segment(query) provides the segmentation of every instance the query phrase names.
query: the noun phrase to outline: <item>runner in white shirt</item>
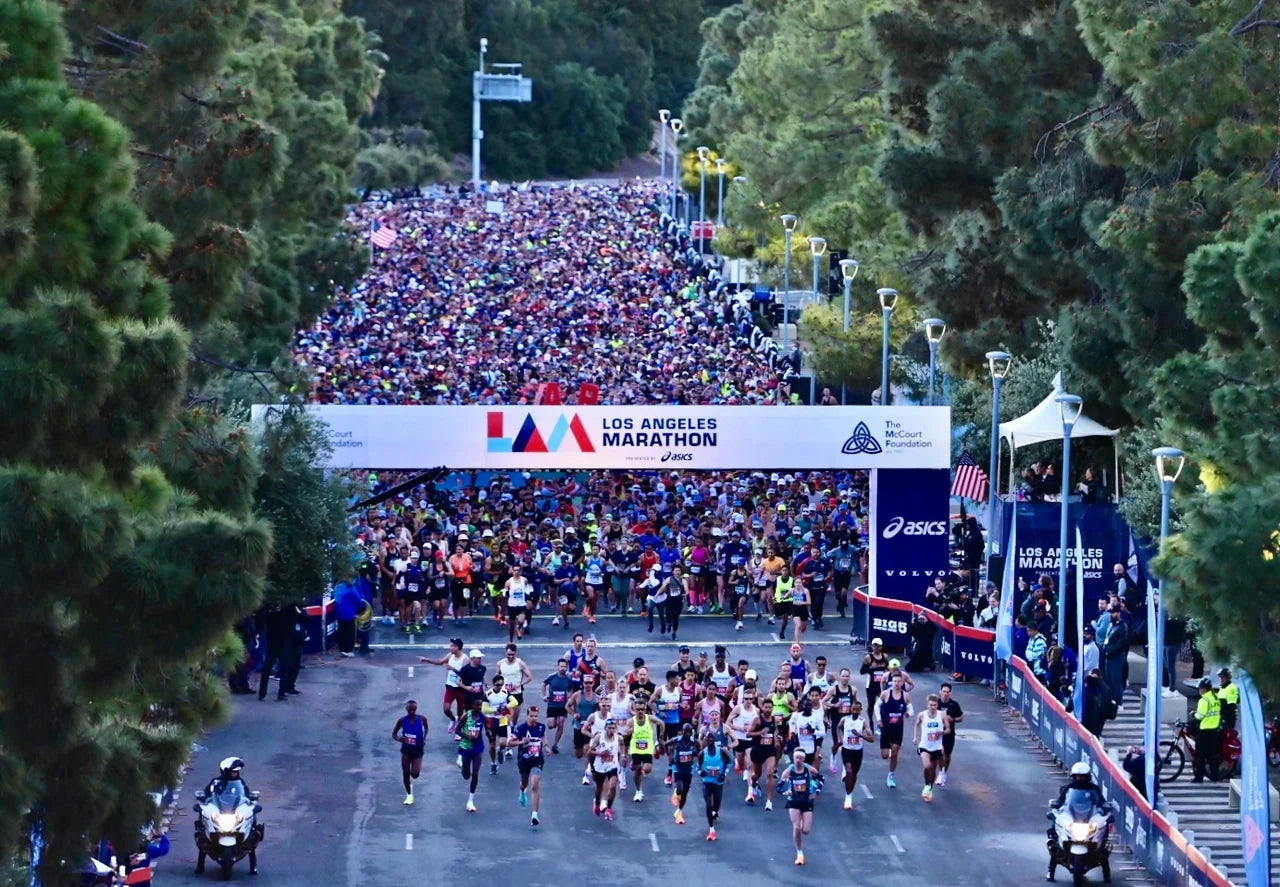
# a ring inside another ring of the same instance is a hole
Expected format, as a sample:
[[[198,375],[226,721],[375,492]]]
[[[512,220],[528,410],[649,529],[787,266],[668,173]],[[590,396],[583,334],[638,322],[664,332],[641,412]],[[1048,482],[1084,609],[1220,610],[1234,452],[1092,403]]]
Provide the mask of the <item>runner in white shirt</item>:
[[[853,794],[863,758],[863,741],[875,741],[875,735],[870,726],[869,719],[863,716],[861,702],[855,699],[850,704],[848,714],[841,718],[837,727],[843,767],[843,779],[845,794],[843,809],[850,810],[854,809]]]
[[[519,717],[524,698],[524,686],[533,682],[533,675],[527,664],[517,656],[517,644],[510,643],[506,646],[504,658],[498,662],[498,672],[504,680],[504,689],[512,696],[513,704],[510,723],[519,723]],[[513,749],[507,749],[507,758],[513,756]]]
[[[749,686],[739,688],[743,691],[741,701],[730,710],[728,721],[730,733],[737,742],[735,750],[735,772],[743,773],[745,781],[751,781],[747,766],[749,753],[753,744],[750,731],[754,729],[761,713],[757,705],[757,690],[753,683]]]
[[[804,751],[811,765],[820,772],[820,743],[825,734],[825,727],[821,713],[814,711],[810,696],[805,696],[800,703],[800,710],[790,716],[788,726],[793,751],[797,748]]]
[[[925,786],[922,791],[923,800],[930,803],[933,799],[933,786],[937,768],[943,757],[943,738],[950,729],[946,715],[939,710],[940,697],[935,694],[930,694],[927,699],[927,708],[915,716],[914,741],[921,759]]]
[[[504,585],[504,592],[507,607],[509,642],[523,638],[528,621],[529,596],[532,589],[527,578],[522,573],[522,567],[518,564],[511,566],[511,576]]]
[[[458,670],[468,663],[469,659],[463,655],[463,642],[461,638],[451,638],[450,643],[450,652],[446,656],[436,659],[419,656],[419,662],[445,667],[447,671],[443,702],[443,711],[449,722],[447,732],[453,735],[457,720],[465,714],[467,697],[465,689],[461,686]],[[457,705],[457,716],[453,713],[452,708],[455,701]]]
[[[617,787],[617,777],[622,765],[621,756],[622,741],[617,729],[616,722],[610,718],[603,721],[605,731],[592,737],[590,748],[591,766],[595,787],[593,813],[610,821],[614,819],[612,806],[616,797]],[[598,712],[591,717],[596,718]]]

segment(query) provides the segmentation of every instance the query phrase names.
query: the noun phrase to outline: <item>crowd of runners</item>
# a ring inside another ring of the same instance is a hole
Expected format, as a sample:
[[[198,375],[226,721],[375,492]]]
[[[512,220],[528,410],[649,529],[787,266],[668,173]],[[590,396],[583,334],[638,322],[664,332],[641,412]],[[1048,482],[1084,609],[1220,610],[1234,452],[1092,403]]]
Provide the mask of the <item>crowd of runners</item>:
[[[359,515],[353,528],[366,552],[365,575],[378,594],[379,619],[408,633],[463,625],[476,615],[504,623],[513,642],[532,630],[538,612],[548,616],[550,625],[566,632],[578,618],[591,625],[602,611],[645,618],[650,631],[677,641],[683,612],[725,614],[739,631],[747,619],[764,620],[799,642],[810,627],[825,629],[827,618],[847,616],[851,589],[866,580],[866,475],[860,472],[726,473],[676,472],[640,476],[601,472],[540,478],[515,488],[508,476],[495,476],[488,485],[431,493],[431,501],[408,492]],[[374,474],[372,487],[388,482]]]
[[[834,669],[822,654],[807,660],[802,644],[793,643],[783,661],[732,659],[725,645],[696,653],[681,645],[673,662],[610,662],[594,638],[575,633],[553,672],[539,679],[520,656],[518,644],[509,643],[496,663],[454,637],[442,657],[419,656],[420,661],[446,670],[443,703],[446,739],[436,740],[436,753],[454,757],[466,794],[465,811],[475,813],[486,755],[490,779],[500,779],[503,766],[514,761],[519,788],[501,783],[530,813],[531,826],[541,826],[542,774],[549,768],[581,768],[584,806],[589,794],[593,814],[611,822],[619,814],[623,792],[637,805],[646,802],[646,791],[669,796],[674,825],[685,825],[690,793],[707,825],[706,841],[717,841],[726,791],[741,792],[742,804],[771,813],[776,799],[789,816],[796,865],[805,865],[804,844],[829,777],[846,811],[855,809],[855,789],[863,767],[865,749],[879,747],[887,787],[895,790],[902,747],[919,759],[923,802],[933,802],[935,788],[945,787],[952,764],[957,726],[965,716],[948,683],[922,690],[875,638],[861,661]],[[413,786],[428,748],[428,719],[411,700],[390,735],[400,746],[406,806],[414,803]]]

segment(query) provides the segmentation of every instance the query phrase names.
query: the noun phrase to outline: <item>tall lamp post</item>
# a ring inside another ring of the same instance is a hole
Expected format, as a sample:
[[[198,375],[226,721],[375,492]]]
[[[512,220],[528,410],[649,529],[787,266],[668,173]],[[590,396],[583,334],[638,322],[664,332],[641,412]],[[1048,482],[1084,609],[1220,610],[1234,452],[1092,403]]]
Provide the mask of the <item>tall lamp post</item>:
[[[709,155],[709,149],[705,146],[700,146],[696,149],[700,164],[700,193],[699,216],[699,237],[703,233],[702,228],[705,221],[705,190],[706,182],[707,162]]]
[[[659,110],[658,114],[660,122],[660,172],[659,181],[665,185],[666,179],[666,160],[667,152],[666,148],[667,138],[667,133],[671,118],[671,114],[670,110],[664,108]]]
[[[681,118],[672,118],[669,124],[673,135],[673,153],[671,174],[672,178],[672,218],[676,218],[678,211],[679,177],[680,155],[678,145],[679,138],[683,128],[683,122]]]
[[[1002,351],[993,351],[985,353],[993,385],[993,404],[992,411],[990,461],[987,518],[987,544],[988,580],[991,580],[989,560],[994,553],[995,525],[995,503],[997,495],[998,482],[999,428],[1000,400],[1003,382],[1010,370],[1012,359],[1011,355]]]
[[[1149,630],[1146,709],[1144,723],[1144,749],[1159,749],[1160,719],[1160,705],[1163,694],[1163,666],[1165,629],[1167,606],[1163,598],[1163,581],[1160,587],[1160,604],[1157,609],[1154,594],[1148,594],[1148,624]],[[1161,485],[1161,509],[1160,538],[1161,550],[1169,533],[1170,505],[1173,486],[1184,468],[1186,459],[1182,451],[1173,447],[1160,447],[1152,451],[1155,461],[1156,473]],[[1147,753],[1144,768],[1146,797],[1155,801],[1155,756]]]
[[[821,237],[814,236],[809,238],[809,244],[813,260],[812,297],[815,302],[819,299],[819,285],[820,263],[821,257],[825,254],[826,246],[826,240]]]
[[[884,406],[888,405],[891,399],[889,389],[889,343],[890,319],[898,297],[897,289],[887,288],[881,288],[876,291],[881,303],[883,323],[882,346],[882,365],[880,399],[880,404]]]
[[[860,264],[857,259],[844,259],[839,262],[843,283],[843,333],[848,334],[850,326],[851,285],[859,270]],[[845,406],[847,394],[845,382],[842,380],[841,404]]]
[[[789,330],[789,309],[790,275],[792,244],[792,238],[798,219],[794,214],[783,214],[779,217],[784,227],[785,251],[784,265],[783,322],[783,334],[782,351],[784,355],[788,354]]]
[[[1063,433],[1063,455],[1060,512],[1060,561],[1058,583],[1058,645],[1066,644],[1066,620],[1068,545],[1068,514],[1069,510],[1071,434],[1075,423],[1081,414],[1083,402],[1080,396],[1062,392],[1053,399],[1058,404]],[[1077,618],[1083,618],[1084,614],[1077,614]]]
[[[742,260],[740,256],[735,259],[735,282],[739,290],[741,285],[741,264]],[[738,175],[733,177],[732,182],[736,185],[742,185],[748,182],[747,176]]]
[[[715,162],[718,175],[717,226],[717,230],[723,226],[723,209],[726,161],[722,158],[717,158]]]
[[[935,406],[935,389],[937,354],[940,343],[946,331],[946,325],[944,320],[937,318],[928,318],[923,323],[930,351],[929,372],[928,405]]]

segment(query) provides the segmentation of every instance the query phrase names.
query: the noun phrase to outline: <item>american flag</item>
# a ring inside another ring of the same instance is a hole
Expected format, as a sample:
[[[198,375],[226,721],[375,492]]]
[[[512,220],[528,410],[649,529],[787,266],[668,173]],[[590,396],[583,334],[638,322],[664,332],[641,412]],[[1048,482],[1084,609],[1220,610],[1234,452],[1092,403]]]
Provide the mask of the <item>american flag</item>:
[[[383,225],[375,219],[371,226],[370,240],[373,245],[383,249],[388,248],[396,239],[398,235],[395,229]]]
[[[966,449],[961,454],[956,467],[955,474],[951,491],[951,495],[974,500],[983,500],[987,497],[989,480],[985,471],[977,464]]]

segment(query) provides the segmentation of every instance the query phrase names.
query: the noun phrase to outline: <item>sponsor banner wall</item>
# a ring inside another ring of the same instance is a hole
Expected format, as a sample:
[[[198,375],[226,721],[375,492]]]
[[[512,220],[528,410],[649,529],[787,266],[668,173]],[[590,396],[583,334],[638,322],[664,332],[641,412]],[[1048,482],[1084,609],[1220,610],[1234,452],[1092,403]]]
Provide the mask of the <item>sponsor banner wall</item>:
[[[950,469],[874,471],[871,485],[869,576],[873,595],[918,603],[924,603],[926,591],[936,576],[947,576],[949,567]]]
[[[1082,542],[1085,613],[1096,617],[1096,602],[1099,597],[1106,597],[1114,587],[1113,564],[1128,562],[1128,528],[1116,506],[1072,504],[1068,508],[1068,524],[1079,529]],[[1060,506],[1056,504],[1036,503],[1019,503],[1016,510],[1017,530],[1013,567],[1014,579],[1026,578],[1033,587],[1038,574],[1047,573],[1056,580],[1059,568]],[[1077,558],[1073,535],[1069,531],[1068,563],[1074,571]]]
[[[967,677],[990,678],[993,672],[995,635],[992,631],[954,625],[932,610],[909,602],[868,596],[862,588],[854,591],[855,613],[865,607],[868,631],[863,632],[868,641],[874,638],[882,639],[887,649],[909,651],[911,643],[910,628],[913,617],[924,614],[942,635],[940,664],[950,671]]]
[[[474,406],[312,405],[307,410],[328,425],[332,450],[328,467],[393,469],[444,466],[455,468],[535,470],[544,469],[793,469],[950,468],[950,411],[948,407],[806,406]],[[254,421],[267,417],[269,406],[254,406]]]
[[[1154,812],[1116,760],[1110,758],[1101,743],[1084,729],[1035,678],[1023,660],[1012,656],[1007,685],[1007,701],[1011,708],[1022,713],[1023,718],[1047,749],[1051,749],[1066,771],[1079,760],[1088,763],[1094,779],[1107,799],[1114,802],[1118,808],[1113,829],[1113,871],[1118,862],[1114,855],[1127,849],[1144,865],[1154,881],[1163,887],[1230,887],[1230,882],[1161,814]]]

